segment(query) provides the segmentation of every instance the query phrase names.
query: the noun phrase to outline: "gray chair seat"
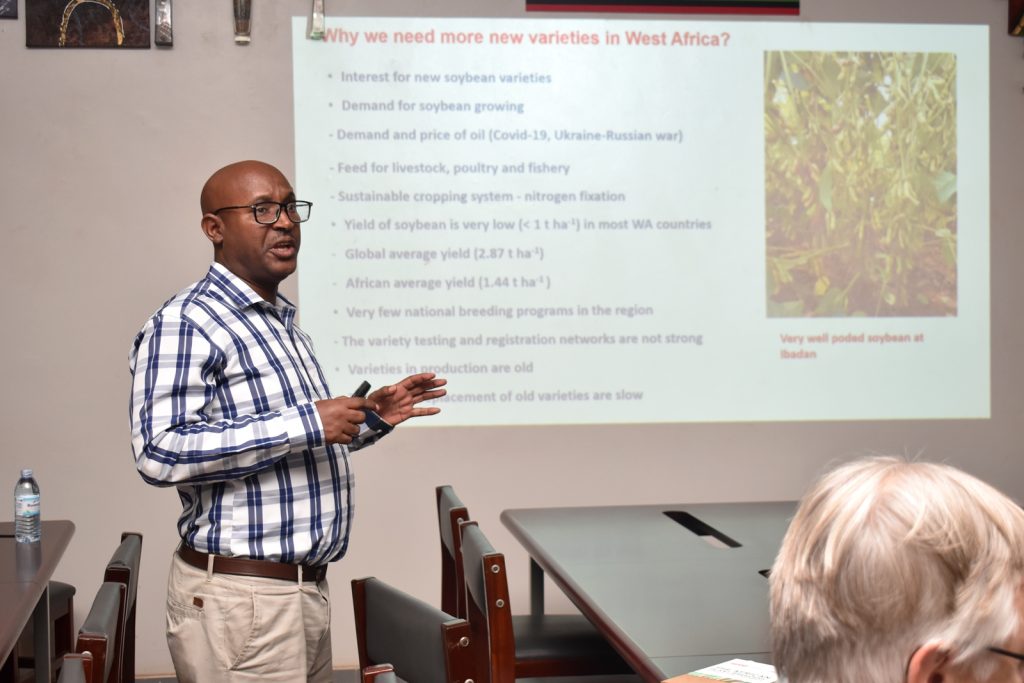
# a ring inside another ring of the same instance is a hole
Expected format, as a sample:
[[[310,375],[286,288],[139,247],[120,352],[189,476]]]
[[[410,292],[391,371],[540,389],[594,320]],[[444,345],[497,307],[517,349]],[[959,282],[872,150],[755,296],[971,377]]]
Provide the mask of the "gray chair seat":
[[[581,614],[543,614],[539,615],[513,615],[512,622],[515,645],[515,657],[517,669],[526,669],[536,664],[544,663],[543,672],[552,671],[553,661],[565,666],[567,671],[600,670],[611,672],[629,671],[623,661],[591,623]]]
[[[55,671],[61,666],[62,656],[73,649],[75,636],[74,631],[74,616],[73,605],[76,589],[73,585],[58,581],[50,581],[48,585],[51,634],[51,655],[52,665]],[[24,631],[19,640],[17,647],[19,668],[34,668],[34,639],[31,627],[30,628]]]

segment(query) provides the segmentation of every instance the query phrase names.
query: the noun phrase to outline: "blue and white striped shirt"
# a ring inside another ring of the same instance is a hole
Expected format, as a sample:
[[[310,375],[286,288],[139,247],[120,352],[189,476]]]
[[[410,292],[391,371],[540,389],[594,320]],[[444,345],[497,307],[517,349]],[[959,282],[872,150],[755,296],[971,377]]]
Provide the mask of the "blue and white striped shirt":
[[[294,324],[295,307],[281,295],[273,306],[220,264],[214,263],[204,278],[172,298],[148,320],[135,339],[130,355],[133,384],[130,409],[133,448],[138,470],[145,481],[156,486],[176,486],[184,509],[178,521],[179,534],[187,545],[201,552],[295,563],[320,564],[340,558],[347,549],[353,505],[348,447],[325,443],[323,425],[313,402],[331,397],[308,336]],[[373,413],[368,413],[366,427],[350,448],[366,446],[391,429]]]

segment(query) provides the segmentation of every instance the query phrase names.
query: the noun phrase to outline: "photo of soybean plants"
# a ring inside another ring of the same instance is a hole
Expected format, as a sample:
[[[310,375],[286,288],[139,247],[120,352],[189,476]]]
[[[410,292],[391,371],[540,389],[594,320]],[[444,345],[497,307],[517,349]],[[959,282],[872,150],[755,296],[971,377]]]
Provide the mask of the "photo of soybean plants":
[[[887,53],[766,52],[764,65],[767,310],[768,317],[955,316],[957,312],[957,254],[956,59],[952,53]]]

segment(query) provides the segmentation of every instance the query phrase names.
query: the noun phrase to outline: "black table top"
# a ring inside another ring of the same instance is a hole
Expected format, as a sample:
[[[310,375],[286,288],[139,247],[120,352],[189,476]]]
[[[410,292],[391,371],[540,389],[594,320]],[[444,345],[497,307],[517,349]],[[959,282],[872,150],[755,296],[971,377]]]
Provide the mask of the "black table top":
[[[73,535],[75,527],[71,521],[65,520],[42,521],[41,541],[33,544],[19,544],[14,539],[14,522],[0,522],[0,604],[4,605],[3,614],[0,618],[0,662],[6,660],[31,616],[50,579]]]
[[[519,509],[504,511],[500,518],[533,558],[586,616],[597,626],[646,681],[659,681],[735,657],[769,662],[768,581],[762,572],[770,568],[797,504],[793,502],[662,505]],[[672,519],[665,512],[681,513],[690,528]],[[721,540],[712,535],[706,526],[719,533]]]

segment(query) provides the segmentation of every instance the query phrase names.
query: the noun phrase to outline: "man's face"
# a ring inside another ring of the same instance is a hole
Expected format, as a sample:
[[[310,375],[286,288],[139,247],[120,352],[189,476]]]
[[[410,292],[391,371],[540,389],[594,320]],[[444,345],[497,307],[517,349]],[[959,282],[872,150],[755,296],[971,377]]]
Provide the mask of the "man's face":
[[[261,224],[256,221],[252,208],[239,208],[203,215],[204,230],[216,247],[215,259],[250,285],[260,296],[269,301],[275,300],[278,284],[295,271],[300,243],[300,229],[298,224],[292,221],[283,209],[274,225]],[[244,164],[227,175],[216,189],[213,209],[229,206],[247,206],[266,201],[286,203],[296,198],[288,180],[276,169],[266,164]]]

